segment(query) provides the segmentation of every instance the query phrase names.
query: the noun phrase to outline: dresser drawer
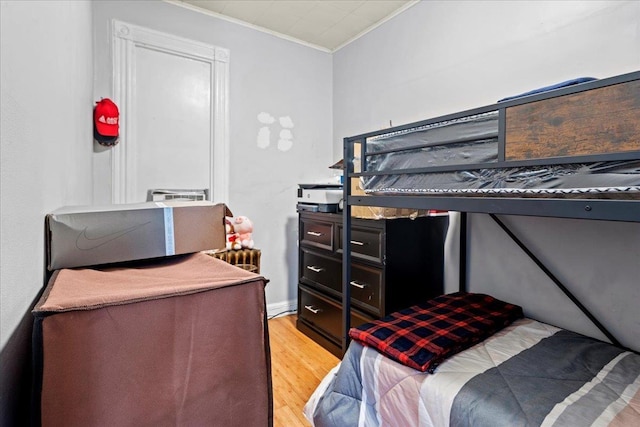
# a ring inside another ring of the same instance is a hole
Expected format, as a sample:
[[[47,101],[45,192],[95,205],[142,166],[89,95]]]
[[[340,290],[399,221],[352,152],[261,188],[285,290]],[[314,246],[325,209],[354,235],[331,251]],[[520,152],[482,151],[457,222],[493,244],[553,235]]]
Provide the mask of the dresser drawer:
[[[302,282],[323,286],[341,293],[342,289],[341,283],[342,271],[341,264],[338,260],[313,253],[303,249],[301,251],[300,278]]]
[[[300,291],[300,310],[298,314],[300,317],[317,328],[330,335],[337,340],[341,337],[342,319],[342,314],[341,305],[301,288]]]
[[[376,315],[380,315],[381,301],[381,292],[383,277],[382,270],[366,266],[362,266],[357,264],[352,264],[350,288],[351,288],[351,299],[353,303],[363,309],[370,311]]]
[[[300,290],[300,308],[298,316],[316,328],[329,335],[338,342],[341,342],[342,324],[342,305],[336,301],[330,300],[314,292],[301,287]],[[351,327],[357,327],[374,319],[362,313],[352,310],[351,315]]]
[[[382,258],[383,230],[374,228],[369,229],[353,226],[351,230],[351,252],[352,256],[370,260],[382,263]],[[342,252],[343,246],[343,239],[342,235],[343,229],[341,224],[339,227],[340,238],[338,244],[339,252]]]
[[[302,218],[300,222],[300,238],[301,244],[312,246],[328,250],[333,252],[334,223],[318,221]]]

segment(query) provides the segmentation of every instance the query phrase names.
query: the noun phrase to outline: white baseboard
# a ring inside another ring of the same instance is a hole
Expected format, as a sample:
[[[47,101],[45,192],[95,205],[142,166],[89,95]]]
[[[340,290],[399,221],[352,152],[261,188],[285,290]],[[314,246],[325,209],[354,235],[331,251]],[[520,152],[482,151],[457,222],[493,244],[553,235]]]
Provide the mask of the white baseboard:
[[[271,304],[267,304],[267,318],[278,317],[284,315],[294,314],[297,309],[297,300],[290,300]]]

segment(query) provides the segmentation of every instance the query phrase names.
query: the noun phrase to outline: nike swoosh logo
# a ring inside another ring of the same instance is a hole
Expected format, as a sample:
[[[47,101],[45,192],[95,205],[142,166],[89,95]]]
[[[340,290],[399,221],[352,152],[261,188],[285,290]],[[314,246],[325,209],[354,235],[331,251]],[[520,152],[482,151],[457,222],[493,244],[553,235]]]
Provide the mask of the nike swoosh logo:
[[[93,250],[136,230],[150,223],[150,221],[144,223],[132,226],[132,227],[97,237],[91,237],[87,236],[87,227],[85,227],[76,239],[76,248],[83,251]]]

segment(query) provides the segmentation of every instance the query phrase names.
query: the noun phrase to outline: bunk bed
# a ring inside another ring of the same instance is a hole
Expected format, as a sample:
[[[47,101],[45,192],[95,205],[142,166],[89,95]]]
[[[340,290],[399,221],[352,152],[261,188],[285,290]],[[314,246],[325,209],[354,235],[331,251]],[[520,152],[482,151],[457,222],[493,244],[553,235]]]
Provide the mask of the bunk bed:
[[[640,71],[604,79],[580,79],[511,98],[488,106],[344,139],[345,180],[343,248],[350,246],[351,207],[356,206],[445,210],[459,212],[459,290],[423,303],[357,328],[350,328],[350,251],[343,251],[343,360],[324,379],[305,406],[305,415],[313,425],[493,426],[536,425],[639,425],[640,419],[640,348],[626,348],[604,325],[509,227],[503,219],[514,215],[640,223]],[[467,289],[473,278],[468,273],[469,258],[470,213],[487,214],[579,309],[609,343],[523,316],[522,308]],[[450,323],[437,330],[443,309],[458,313],[460,308],[473,319],[477,298],[502,305],[499,312],[513,315],[488,319],[492,326],[480,334],[459,334],[448,347],[439,348],[437,339],[453,329]],[[427,329],[423,322],[438,317]],[[421,327],[429,330],[422,335],[414,332]],[[464,299],[464,306],[448,305]],[[365,194],[354,194],[358,184]]]

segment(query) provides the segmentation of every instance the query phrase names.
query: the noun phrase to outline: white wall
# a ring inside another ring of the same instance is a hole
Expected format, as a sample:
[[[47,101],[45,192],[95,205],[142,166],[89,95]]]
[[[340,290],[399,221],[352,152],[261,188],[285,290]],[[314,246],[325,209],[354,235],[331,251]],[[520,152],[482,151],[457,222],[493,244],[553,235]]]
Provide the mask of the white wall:
[[[334,157],[342,156],[342,138],[386,127],[391,119],[394,126],[493,103],[504,97],[579,76],[603,78],[640,69],[640,3],[636,1],[587,1],[422,1],[334,54]]]
[[[507,216],[500,218],[547,267],[607,329],[626,346],[640,352],[640,316],[638,312],[640,265],[640,224],[609,221],[599,221]],[[469,231],[471,255],[469,261],[470,290],[488,293],[522,306],[529,316],[604,340],[606,339],[562,292],[487,215],[470,215]]]
[[[94,97],[111,96],[111,72],[109,36],[110,21],[114,19],[230,49],[230,180],[228,205],[236,215],[246,215],[254,221],[254,239],[256,246],[262,250],[261,273],[270,280],[266,293],[270,311],[284,309],[294,304],[297,297],[297,217],[295,209],[297,184],[331,176],[328,166],[332,164],[332,90],[332,58],[330,54],[299,45],[246,27],[164,2],[101,1],[94,3],[93,13],[96,41],[96,76]],[[281,129],[276,123],[271,128],[271,145],[265,149],[257,147],[258,130],[262,126],[256,118],[260,112],[267,112],[276,118],[290,116],[293,121],[293,147],[287,151],[277,150],[277,137]],[[96,151],[93,156],[94,168],[94,203],[110,203],[110,151]]]
[[[1,123],[1,232],[1,332],[0,345],[4,346],[13,330],[43,283],[44,251],[44,214],[64,205],[90,203],[91,195],[92,90],[92,66],[90,1],[72,1],[61,4],[53,2],[2,2],[1,27],[2,54],[0,87],[2,104]]]
[[[0,196],[1,237],[0,242],[0,347],[2,351],[2,422],[16,418],[9,402],[18,398],[22,387],[28,387],[20,377],[24,364],[30,365],[28,349],[31,318],[30,307],[44,283],[44,214],[64,205],[91,203],[92,79],[92,48],[91,7],[89,1],[47,2],[2,1],[0,5],[1,79],[0,145],[1,149]]]
[[[498,99],[579,76],[608,77],[640,69],[640,1],[574,1],[570,2],[514,1],[423,1],[334,54],[334,157],[342,156],[342,138],[386,127],[390,120],[397,125],[495,103]],[[525,241],[532,243],[567,281],[569,286],[592,307],[603,302],[594,312],[607,318],[607,326],[628,346],[640,350],[640,317],[634,307],[640,296],[637,289],[640,253],[640,225],[628,223],[611,224],[587,221],[512,217],[507,220]],[[567,327],[600,336],[572,307],[572,303],[552,290],[542,304],[529,304],[538,291],[521,291],[523,284],[544,280],[486,218],[474,216],[470,232],[472,239],[470,290],[494,290],[495,294],[522,304],[529,314],[548,319],[550,314],[544,303],[554,299],[564,301],[552,320]],[[505,282],[505,273],[511,273],[510,290],[492,285]],[[497,261],[508,264],[507,268],[496,266]],[[448,280],[449,291],[455,280]]]

